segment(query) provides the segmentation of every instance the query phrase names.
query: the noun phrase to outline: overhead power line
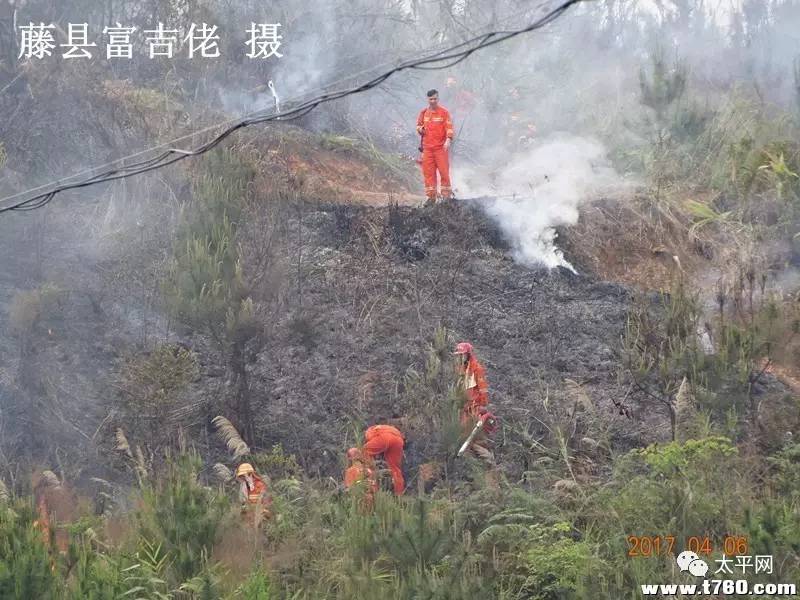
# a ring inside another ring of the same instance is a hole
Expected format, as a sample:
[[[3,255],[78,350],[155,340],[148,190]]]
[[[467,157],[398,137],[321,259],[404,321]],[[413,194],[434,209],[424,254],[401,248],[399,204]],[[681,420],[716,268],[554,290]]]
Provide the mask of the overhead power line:
[[[155,145],[115,159],[103,164],[92,166],[55,181],[46,183],[11,195],[3,199],[0,203],[4,203],[19,198],[31,196],[33,193],[51,189],[58,185],[62,185],[87,175],[134,159],[148,154],[160,149],[170,147],[184,141],[235,123],[247,117],[254,116],[264,111],[250,111],[187,133]],[[351,73],[334,81],[330,81],[317,88],[309,90],[301,96],[291,97],[285,100],[284,104],[291,105],[297,102],[302,102],[318,93],[326,92],[338,85],[342,85],[361,76],[394,65],[397,60],[393,60],[370,66],[371,67]],[[522,20],[535,10],[529,6],[522,11],[508,15],[493,23],[495,27],[499,24]],[[413,55],[422,57],[440,48],[448,48],[448,44],[440,43],[417,52]],[[375,52],[366,54],[352,55],[342,60],[345,62],[376,57]],[[492,27],[483,27],[482,32],[491,31]],[[385,52],[376,56],[386,56],[390,52]],[[1,95],[5,90],[0,90]]]
[[[378,86],[395,74],[407,70],[435,70],[449,68],[463,61],[476,52],[518,36],[544,27],[558,18],[572,6],[588,0],[563,0],[536,20],[521,29],[492,31],[478,35],[459,44],[416,58],[404,61],[364,83],[340,90],[321,94],[285,110],[269,114],[255,113],[232,122],[223,130],[210,140],[193,149],[168,148],[152,157],[126,165],[110,167],[126,159],[120,159],[89,171],[105,170],[75,181],[77,174],[62,181],[41,186],[0,199],[0,212],[35,210],[48,204],[59,193],[125,178],[162,168],[187,158],[203,154],[214,148],[239,129],[272,121],[286,121],[301,118],[322,104],[367,91]],[[200,132],[194,132],[183,137],[192,137]],[[142,151],[133,156],[140,156],[148,151]]]

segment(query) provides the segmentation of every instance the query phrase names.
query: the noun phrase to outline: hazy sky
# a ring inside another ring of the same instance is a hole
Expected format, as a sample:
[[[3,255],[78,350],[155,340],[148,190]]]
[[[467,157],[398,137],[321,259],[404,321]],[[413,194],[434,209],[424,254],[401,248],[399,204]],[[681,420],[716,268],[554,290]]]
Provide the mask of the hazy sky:
[[[715,15],[719,23],[727,26],[732,10],[741,6],[741,0],[705,0],[706,9],[710,12]],[[658,14],[658,7],[659,2],[656,0],[638,0],[638,5],[643,8],[649,10],[655,14]],[[670,5],[669,0],[662,0],[661,4]],[[698,5],[702,3],[698,0],[694,3]]]

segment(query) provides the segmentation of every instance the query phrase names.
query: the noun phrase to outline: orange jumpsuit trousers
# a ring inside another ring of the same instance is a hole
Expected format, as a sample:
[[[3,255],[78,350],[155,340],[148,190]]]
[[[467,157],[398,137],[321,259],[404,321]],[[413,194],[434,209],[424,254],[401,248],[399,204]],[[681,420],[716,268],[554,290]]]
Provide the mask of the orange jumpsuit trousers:
[[[437,185],[437,173],[438,171],[441,194],[443,198],[451,198],[452,191],[449,173],[449,159],[448,152],[442,147],[438,148],[423,148],[421,169],[422,167],[426,198],[433,199],[436,197]]]
[[[404,441],[402,434],[395,427],[388,425],[377,425],[367,429],[365,433],[365,444],[362,450],[368,457],[373,458],[382,454],[391,472],[395,495],[402,495],[405,487],[402,469],[402,464]]]

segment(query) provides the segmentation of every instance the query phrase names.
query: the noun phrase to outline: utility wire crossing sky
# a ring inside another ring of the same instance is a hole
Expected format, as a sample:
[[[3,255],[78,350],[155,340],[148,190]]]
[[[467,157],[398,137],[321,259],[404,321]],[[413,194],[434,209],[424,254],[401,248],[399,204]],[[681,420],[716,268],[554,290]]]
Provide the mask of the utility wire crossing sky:
[[[203,154],[214,148],[237,130],[253,125],[277,120],[286,121],[301,118],[320,105],[351,95],[361,93],[378,86],[396,73],[407,70],[436,70],[449,68],[465,60],[475,52],[541,28],[556,20],[572,6],[589,0],[564,0],[548,10],[553,3],[547,2],[542,5],[543,15],[523,28],[505,31],[493,31],[479,35],[461,43],[416,59],[406,61],[362,84],[338,91],[320,95],[283,111],[266,114],[259,112],[247,116],[231,124],[214,138],[194,149],[168,148],[155,156],[128,165],[111,168],[77,181],[69,181],[87,173],[121,163],[131,157],[124,157],[105,165],[93,168],[62,180],[40,186],[0,199],[0,213],[35,210],[49,204],[56,195],[62,192],[126,178],[168,166],[186,158]],[[137,156],[156,150],[162,145],[133,155]]]

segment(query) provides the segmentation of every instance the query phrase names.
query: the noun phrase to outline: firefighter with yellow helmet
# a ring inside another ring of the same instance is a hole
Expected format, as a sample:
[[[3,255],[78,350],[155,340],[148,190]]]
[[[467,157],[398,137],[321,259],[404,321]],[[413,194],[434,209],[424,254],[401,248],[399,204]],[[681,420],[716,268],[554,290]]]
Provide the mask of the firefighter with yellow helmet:
[[[239,495],[243,514],[248,520],[252,517],[254,526],[258,526],[263,519],[267,519],[271,517],[270,507],[272,501],[264,478],[260,477],[250,463],[243,463],[236,469],[235,476],[240,485]]]

